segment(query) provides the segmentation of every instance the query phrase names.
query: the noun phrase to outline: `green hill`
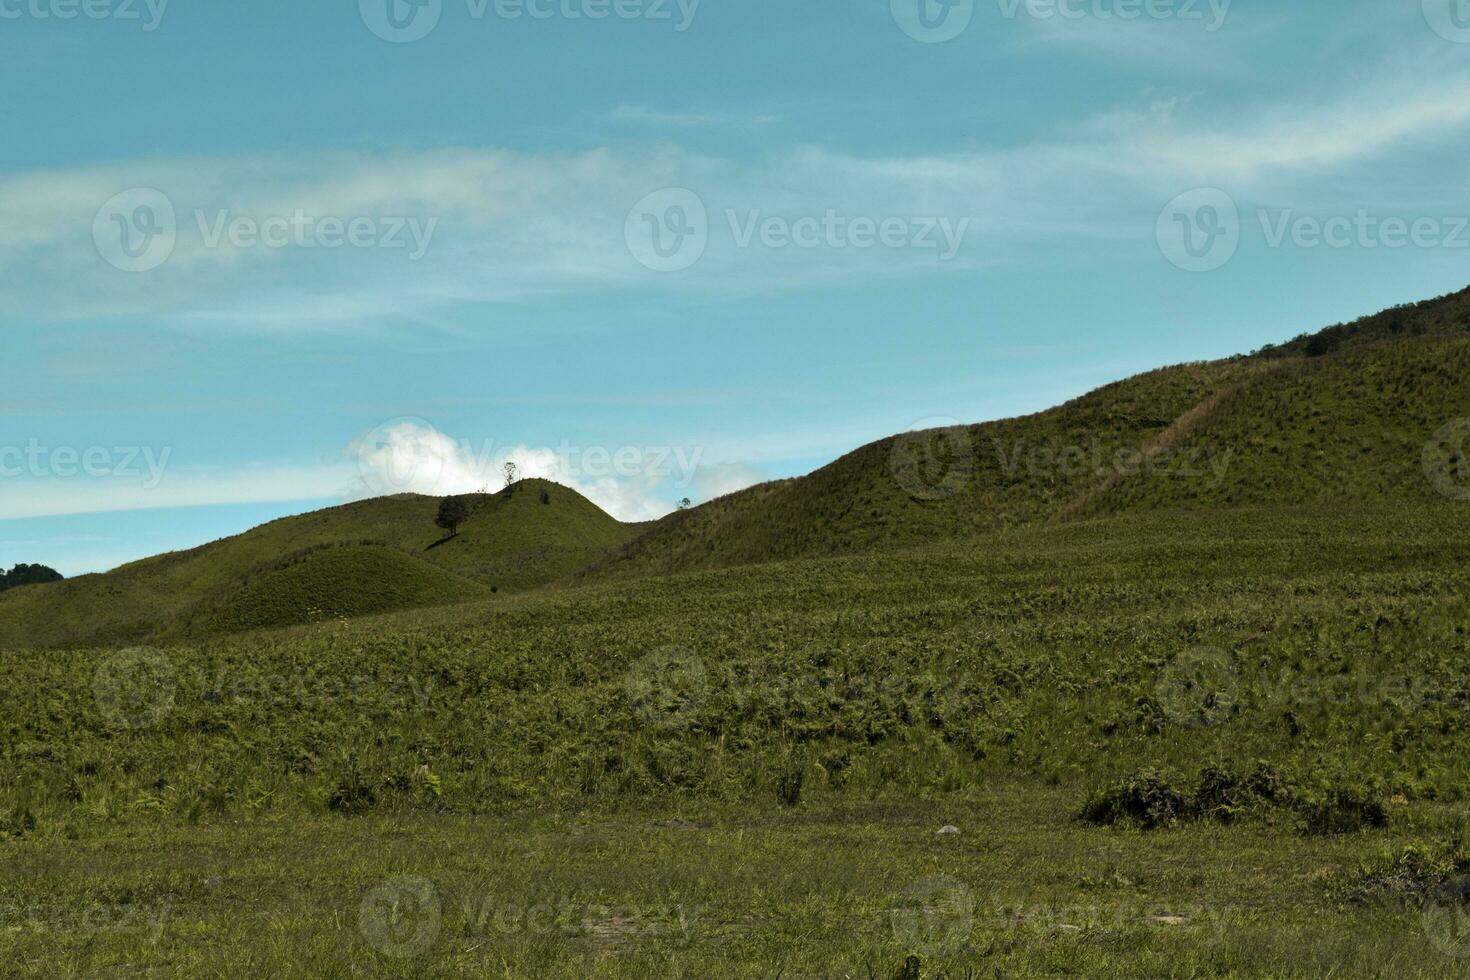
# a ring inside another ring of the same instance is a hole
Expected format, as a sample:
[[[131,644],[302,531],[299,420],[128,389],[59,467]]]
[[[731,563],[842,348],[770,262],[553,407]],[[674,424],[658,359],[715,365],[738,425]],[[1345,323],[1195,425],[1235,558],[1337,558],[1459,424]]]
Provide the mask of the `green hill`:
[[[0,646],[46,646],[152,640],[402,608],[458,602],[497,591],[522,591],[562,577],[627,540],[634,533],[571,489],[544,481],[526,480],[501,493],[469,496],[473,515],[449,541],[434,523],[440,498],[404,495],[368,500],[274,521],[233,538],[132,563],[109,573],[9,591],[0,598]]]
[[[1338,326],[1253,355],[1160,369],[1104,387],[1049,411],[1026,417],[893,437],[869,444],[804,477],[760,485],[645,526],[622,525],[572,490],[542,481],[525,481],[502,493],[469,496],[471,515],[457,536],[446,540],[434,524],[439,499],[407,495],[365,501],[270,523],[235,538],[130,564],[112,573],[14,591],[0,598],[0,645],[49,645],[153,640],[462,601],[486,590],[517,593],[553,582],[632,578],[920,545],[1062,521],[1133,512],[1327,504],[1394,504],[1441,499],[1425,470],[1426,448],[1444,425],[1469,416],[1470,290]],[[1445,446],[1435,466],[1464,473],[1459,447]],[[356,551],[314,554],[314,549],[356,544]]]
[[[1329,341],[1301,342],[1314,356],[1285,353],[1175,366],[1122,381],[1035,416],[892,437],[864,447],[803,478],[758,486],[665,519],[584,572],[583,578],[606,579],[670,573],[919,544],[1053,521],[1133,511],[1318,503],[1390,503],[1435,499],[1436,489],[1425,473],[1425,446],[1444,425],[1470,415],[1470,336],[1455,336],[1470,309],[1470,290],[1324,332]],[[1338,353],[1319,353],[1324,342]]]

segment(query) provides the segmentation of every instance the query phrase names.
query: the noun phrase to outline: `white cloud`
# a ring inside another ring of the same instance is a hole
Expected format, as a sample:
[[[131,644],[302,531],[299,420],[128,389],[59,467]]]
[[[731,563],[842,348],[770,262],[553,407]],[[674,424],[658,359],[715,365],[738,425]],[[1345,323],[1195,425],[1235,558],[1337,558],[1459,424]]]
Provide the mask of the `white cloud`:
[[[630,522],[654,520],[672,511],[675,500],[700,477],[702,452],[698,447],[586,446],[533,447],[522,444],[499,446],[489,441],[477,445],[451,438],[422,419],[399,419],[377,428],[352,443],[346,452],[357,461],[358,474],[347,491],[351,498],[407,492],[438,496],[498,490],[505,485],[507,464],[514,464],[517,478],[546,479],[574,489],[619,520]]]
[[[339,461],[324,464],[191,470],[172,465],[168,453],[151,470],[138,463],[133,474],[6,477],[0,501],[0,520],[228,504],[345,500],[400,493],[443,495],[499,490],[505,483],[505,464],[514,463],[518,478],[542,478],[573,488],[621,521],[648,521],[668,514],[680,496],[730,491],[751,472],[735,466],[704,467],[701,447],[579,446],[476,445],[450,437],[421,419],[401,419],[382,425],[347,445]]]
[[[1389,154],[1462,138],[1470,117],[1470,68],[1427,54],[1413,73],[1392,64],[1329,99],[1297,93],[1249,114],[1226,114],[1202,100],[1157,95],[1141,107],[1122,107],[1025,144],[930,154],[864,156],[818,147],[796,148],[754,163],[706,156],[671,144],[537,155],[475,148],[377,155],[351,153],[141,161],[75,170],[22,173],[0,178],[0,290],[10,317],[54,320],[148,317],[151,322],[243,329],[360,329],[398,319],[431,326],[465,303],[524,302],[543,295],[636,288],[740,294],[967,272],[1017,258],[1020,246],[1091,249],[1100,241],[1148,237],[1162,203],[1193,186],[1217,184],[1244,198],[1296,199],[1321,182]],[[258,219],[303,212],[316,218],[408,217],[439,222],[421,262],[394,248],[207,248],[195,216],[221,212]],[[752,216],[820,217],[830,210],[849,218],[939,218],[971,222],[956,261],[940,263],[937,250],[738,247],[726,211],[742,223]],[[166,265],[146,274],[123,273],[101,261],[91,237],[97,207],[123,189],[158,187],[172,199],[181,221],[177,249]],[[623,236],[631,207],[652,190],[674,185],[696,190],[710,213],[711,242],[699,264],[676,274],[651,273],[636,262]],[[630,106],[619,111],[627,118],[658,118],[659,110]]]

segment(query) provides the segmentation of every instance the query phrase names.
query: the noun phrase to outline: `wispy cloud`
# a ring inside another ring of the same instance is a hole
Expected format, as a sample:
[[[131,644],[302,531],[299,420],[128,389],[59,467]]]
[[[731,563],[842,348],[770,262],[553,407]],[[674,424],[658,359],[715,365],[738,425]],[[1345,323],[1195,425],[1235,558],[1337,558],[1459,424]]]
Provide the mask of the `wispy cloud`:
[[[781,122],[783,116],[767,113],[750,113],[746,114],[726,112],[668,110],[644,104],[624,104],[616,107],[606,116],[611,122],[654,127],[683,128],[721,126],[766,126]]]
[[[156,484],[146,479],[126,479],[122,477],[6,479],[0,502],[0,520],[7,520],[229,504],[287,502],[339,498],[353,475],[347,467],[289,466],[271,467],[256,466],[204,471],[167,470]]]
[[[157,322],[255,329],[360,329],[393,319],[428,325],[467,303],[513,303],[577,291],[651,289],[742,294],[962,273],[1017,259],[1017,248],[1037,242],[1054,251],[1150,235],[1159,208],[1174,194],[1199,185],[1220,184],[1246,199],[1300,193],[1325,173],[1337,177],[1389,155],[1464,138],[1470,119],[1470,69],[1441,52],[1418,59],[1422,70],[1409,74],[1393,64],[1329,98],[1299,92],[1248,113],[1225,113],[1204,99],[1166,96],[1104,112],[1023,144],[918,155],[861,156],[816,146],[787,149],[755,164],[702,154],[669,143],[561,154],[462,149],[380,155],[346,153],[139,161],[83,169],[22,173],[0,178],[0,288],[10,317],[69,320],[148,316]],[[822,220],[826,215],[870,220],[939,218],[965,227],[951,262],[931,248],[777,247],[753,231],[764,218]],[[177,243],[167,263],[147,273],[122,272],[103,261],[92,237],[99,207],[120,190],[156,187],[178,215]],[[707,211],[709,243],[698,263],[675,274],[652,272],[637,262],[627,240],[631,210],[650,192],[669,187],[690,188]],[[316,227],[366,220],[377,235],[362,246],[314,243],[267,247],[219,233],[220,221],[240,218],[256,227],[299,216]],[[717,118],[628,106],[624,117],[698,125]],[[400,231],[401,248],[380,241],[394,222],[417,222]]]

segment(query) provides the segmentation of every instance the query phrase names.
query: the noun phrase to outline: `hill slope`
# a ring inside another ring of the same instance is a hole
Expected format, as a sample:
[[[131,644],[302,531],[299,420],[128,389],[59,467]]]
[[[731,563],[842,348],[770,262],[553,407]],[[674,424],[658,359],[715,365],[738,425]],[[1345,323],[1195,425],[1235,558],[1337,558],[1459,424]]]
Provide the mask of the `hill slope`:
[[[397,549],[379,545],[323,546],[289,557],[252,576],[236,588],[210,598],[194,609],[182,631],[189,634],[231,633],[446,604],[489,597],[491,590]]]
[[[1470,290],[1325,333],[1329,341],[1301,340],[1314,357],[1273,354],[1166,368],[1111,385],[1039,415],[884,439],[864,447],[805,477],[756,487],[666,519],[585,571],[582,578],[612,579],[862,551],[960,537],[1042,522],[1131,511],[1252,505],[1401,502],[1439,497],[1425,473],[1425,447],[1443,426],[1470,413],[1470,336],[1454,334],[1470,312]],[[1403,327],[1399,340],[1382,340],[1391,321]],[[1315,354],[1324,342],[1340,352]]]
[[[574,491],[547,481],[527,480],[500,494],[470,496],[473,513],[457,537],[446,541],[434,524],[439,498],[405,495],[368,500],[275,521],[239,535],[190,550],[147,558],[107,573],[8,592],[0,600],[0,646],[43,646],[152,640],[217,632],[224,629],[296,623],[318,618],[455,602],[488,594],[492,590],[520,591],[560,578],[627,540],[634,533]],[[279,591],[279,602],[267,600]]]
[[[667,518],[598,565],[596,576],[678,571],[817,555],[828,555],[956,537],[1031,521],[1048,514],[1092,484],[1086,465],[1076,466],[1074,447],[1110,457],[1121,449],[1145,444],[1187,411],[1250,374],[1270,368],[1241,360],[1167,369],[1113,384],[1044,414],[969,427],[893,437],[863,447],[806,477],[756,487]]]

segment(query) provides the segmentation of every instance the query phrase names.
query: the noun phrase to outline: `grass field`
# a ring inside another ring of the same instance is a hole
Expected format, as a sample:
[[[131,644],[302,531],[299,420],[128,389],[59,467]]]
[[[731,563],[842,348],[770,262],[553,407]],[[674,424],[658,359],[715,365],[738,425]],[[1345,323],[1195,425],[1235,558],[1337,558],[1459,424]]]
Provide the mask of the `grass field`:
[[[1163,835],[1084,828],[1069,820],[1070,793],[1054,787],[1007,780],[934,799],[812,807],[794,812],[688,803],[591,817],[538,812],[505,817],[418,815],[357,820],[257,818],[177,832],[156,827],[117,833],[105,841],[32,845],[15,852],[7,877],[5,954],[18,975],[265,976],[709,977],[895,977],[917,956],[921,976],[976,977],[1445,977],[1465,974],[1453,921],[1396,899],[1353,900],[1364,851],[1402,846],[1412,832],[1386,832],[1376,839],[1302,837],[1267,827],[1194,826]],[[960,835],[936,836],[939,825],[961,825]]]
[[[80,975],[259,975],[311,969],[323,976],[1042,976],[1450,976],[1468,972],[1459,894],[1467,855],[1470,531],[1462,505],[1137,515],[1033,529],[898,552],[792,562],[550,592],[156,648],[8,653],[0,816],[6,871],[0,890],[0,960],[44,976],[59,962]]]

